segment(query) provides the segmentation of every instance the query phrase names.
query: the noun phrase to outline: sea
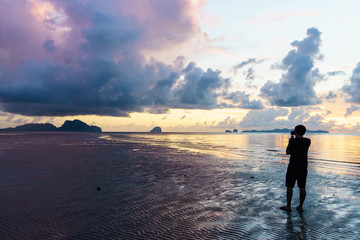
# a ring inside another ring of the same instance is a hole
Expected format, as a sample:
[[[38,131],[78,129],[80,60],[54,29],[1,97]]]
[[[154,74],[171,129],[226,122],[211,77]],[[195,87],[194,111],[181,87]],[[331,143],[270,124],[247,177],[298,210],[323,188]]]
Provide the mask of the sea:
[[[130,133],[105,132],[101,133],[49,132],[0,132],[0,239],[341,239],[360,239],[360,134],[306,134],[312,143],[309,150],[309,164],[304,212],[298,212],[295,208],[299,201],[299,190],[295,187],[291,213],[278,209],[286,203],[285,175],[289,158],[285,151],[290,136],[286,134],[264,133]]]

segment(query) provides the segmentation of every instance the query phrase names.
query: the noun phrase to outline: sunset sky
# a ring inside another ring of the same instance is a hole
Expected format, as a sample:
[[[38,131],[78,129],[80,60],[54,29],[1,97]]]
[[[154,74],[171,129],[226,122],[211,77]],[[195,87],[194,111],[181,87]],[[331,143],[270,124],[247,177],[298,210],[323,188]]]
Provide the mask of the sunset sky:
[[[159,125],[165,132],[222,132],[226,129],[258,129],[289,128],[302,123],[309,129],[336,132],[360,132],[360,33],[358,29],[360,2],[355,0],[337,1],[318,0],[314,1],[257,0],[249,1],[218,0],[49,0],[0,0],[0,129],[34,122],[43,123],[50,122],[59,127],[65,120],[79,119],[89,124],[99,126],[105,131],[148,131]]]

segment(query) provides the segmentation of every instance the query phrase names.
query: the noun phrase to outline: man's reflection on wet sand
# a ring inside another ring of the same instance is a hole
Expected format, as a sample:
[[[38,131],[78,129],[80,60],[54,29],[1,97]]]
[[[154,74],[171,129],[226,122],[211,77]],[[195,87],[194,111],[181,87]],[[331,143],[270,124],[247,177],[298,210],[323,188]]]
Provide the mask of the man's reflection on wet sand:
[[[292,212],[288,212],[287,215],[287,220],[285,228],[286,228],[287,236],[286,234],[286,239],[308,239],[309,237],[307,233],[308,233],[306,218],[305,218],[303,213],[301,212],[294,213]],[[299,217],[296,217],[295,214],[298,214]]]

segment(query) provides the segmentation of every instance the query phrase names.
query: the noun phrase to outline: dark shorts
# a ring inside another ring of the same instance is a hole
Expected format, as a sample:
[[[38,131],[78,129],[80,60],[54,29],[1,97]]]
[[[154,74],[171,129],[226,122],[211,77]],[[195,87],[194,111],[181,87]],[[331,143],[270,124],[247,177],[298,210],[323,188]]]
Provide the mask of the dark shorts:
[[[293,188],[295,185],[296,180],[297,182],[297,184],[299,188],[305,188],[306,185],[307,169],[302,170],[298,170],[290,169],[288,168],[286,176],[286,182],[285,186]]]

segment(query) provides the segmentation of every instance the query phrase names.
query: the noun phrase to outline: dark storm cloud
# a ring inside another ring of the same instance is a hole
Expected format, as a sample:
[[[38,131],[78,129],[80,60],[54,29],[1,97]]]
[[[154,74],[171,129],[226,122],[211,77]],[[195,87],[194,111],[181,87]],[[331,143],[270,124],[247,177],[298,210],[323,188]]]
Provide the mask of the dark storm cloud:
[[[290,51],[278,67],[286,71],[282,76],[279,83],[268,81],[261,89],[261,95],[270,101],[271,105],[282,106],[299,106],[316,104],[320,102],[319,98],[315,95],[314,87],[315,83],[324,77],[320,74],[317,68],[314,68],[314,60],[320,58],[319,51],[319,47],[321,43],[320,37],[321,33],[315,28],[311,28],[307,30],[307,37],[300,41],[295,41],[290,44],[296,49]]]
[[[228,93],[231,79],[221,78],[220,71],[211,69],[204,70],[191,63],[185,66],[183,58],[179,57],[174,63],[166,64],[143,55],[144,51],[162,50],[168,47],[188,40],[200,33],[199,26],[194,14],[194,7],[191,2],[179,0],[170,1],[162,0],[151,2],[121,0],[117,1],[80,1],[76,0],[52,1],[41,1],[36,4],[50,3],[67,17],[47,18],[42,22],[30,12],[32,2],[21,1],[6,1],[0,10],[0,36],[3,41],[1,47],[6,47],[9,58],[0,58],[0,106],[2,110],[13,113],[36,116],[60,116],[86,114],[125,116],[129,113],[147,111],[155,113],[167,112],[168,108],[209,109],[224,107],[218,100]],[[237,104],[229,103],[226,107],[237,107]],[[21,15],[24,19],[18,20],[17,15]],[[5,7],[12,11],[4,11]],[[21,3],[28,4],[26,8]]]
[[[351,97],[348,99],[346,99],[350,102],[360,104],[360,62],[359,62],[353,71],[352,75],[348,84],[343,87],[343,90]]]
[[[154,105],[163,104],[167,104],[165,105],[172,108],[201,109],[212,109],[221,107],[217,99],[225,94],[226,94],[230,84],[230,79],[221,77],[220,74],[222,72],[209,69],[206,71],[196,66],[196,63],[191,62],[181,71],[176,73],[172,72],[169,76],[157,82],[154,88],[150,90],[149,97],[146,102],[151,103]],[[234,105],[230,105],[227,107],[237,107]]]
[[[230,79],[225,79],[220,76],[220,71],[215,71],[211,69],[204,71],[200,68],[196,67],[194,63],[190,63],[184,70],[184,80],[180,86],[175,92],[175,96],[179,99],[180,107],[184,107],[191,108],[191,106],[197,107],[198,106],[205,106],[205,108],[214,108],[218,106],[217,98],[223,94],[222,90],[226,90],[230,84]]]

